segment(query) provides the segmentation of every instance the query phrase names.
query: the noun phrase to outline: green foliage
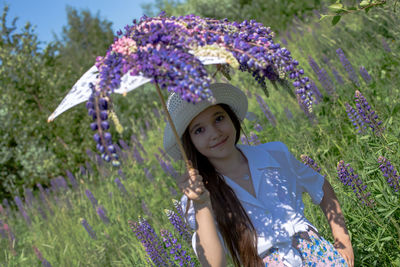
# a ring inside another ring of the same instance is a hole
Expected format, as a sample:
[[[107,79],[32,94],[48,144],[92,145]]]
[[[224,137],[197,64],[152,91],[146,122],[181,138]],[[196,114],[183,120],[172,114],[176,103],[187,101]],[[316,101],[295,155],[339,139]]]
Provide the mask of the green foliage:
[[[247,0],[238,1],[232,0],[189,0],[185,1],[167,0],[156,0],[154,4],[142,5],[149,16],[157,14],[163,10],[169,15],[173,15],[177,16],[189,14],[195,14],[199,16],[220,19],[227,18],[231,21],[242,21],[248,19],[254,19],[270,27],[275,32],[283,31],[290,23],[294,16],[298,16],[302,20],[304,16],[312,14],[312,10],[320,8],[321,4],[320,0],[295,1],[285,0],[281,1]]]
[[[84,162],[82,145],[89,146],[89,140],[85,137],[90,136],[87,116],[83,107],[68,113],[72,116],[58,119],[57,123],[46,124],[47,118],[81,74],[85,70],[93,64],[97,55],[104,53],[113,39],[110,23],[91,16],[90,12],[84,11],[80,13],[72,9],[68,9],[68,26],[64,28],[62,39],[48,45],[44,50],[40,49],[40,44],[30,24],[26,24],[19,32],[16,26],[16,17],[9,26],[7,19],[8,8],[5,7],[1,18],[0,75],[0,125],[1,141],[0,156],[1,160],[0,167],[1,182],[0,187],[0,199],[22,192],[23,187],[32,187],[39,182],[46,184],[50,178],[64,173],[65,168],[76,168],[79,162]]]
[[[324,18],[332,17],[332,22],[331,20],[332,25],[336,25],[340,20],[343,15],[351,14],[356,12],[365,11],[365,13],[368,13],[371,8],[376,8],[384,5],[388,2],[385,0],[380,0],[382,1],[374,0],[362,0],[359,4],[358,1],[356,3],[352,3],[349,5],[343,5],[341,0],[337,0],[335,3],[328,6],[330,13],[321,15],[321,20],[326,19]],[[395,6],[397,2],[397,0],[395,0],[393,4],[393,8],[395,9]],[[350,1],[353,2],[355,1]]]

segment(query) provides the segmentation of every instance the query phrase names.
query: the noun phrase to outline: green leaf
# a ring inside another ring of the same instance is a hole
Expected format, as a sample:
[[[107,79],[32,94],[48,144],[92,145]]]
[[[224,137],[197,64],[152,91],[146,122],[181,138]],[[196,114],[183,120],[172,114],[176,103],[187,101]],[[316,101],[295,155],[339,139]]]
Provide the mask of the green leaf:
[[[371,5],[369,8],[368,6],[365,10],[366,13],[368,13],[368,12],[372,7]]]
[[[332,20],[332,25],[335,25],[340,21],[341,17],[340,15],[336,15],[338,16],[334,16]]]
[[[393,237],[392,236],[389,236],[385,237],[379,240],[382,241],[388,241],[393,240]]]
[[[331,11],[336,12],[342,11],[343,9],[343,5],[340,3],[336,3],[334,4],[333,4],[328,7]]]
[[[328,15],[323,14],[319,15],[321,16],[319,20],[320,21],[321,21],[326,18],[330,16]]]
[[[360,5],[359,3],[360,7],[365,7],[369,5],[370,3],[370,1],[368,0],[364,0],[362,1],[361,1]]]

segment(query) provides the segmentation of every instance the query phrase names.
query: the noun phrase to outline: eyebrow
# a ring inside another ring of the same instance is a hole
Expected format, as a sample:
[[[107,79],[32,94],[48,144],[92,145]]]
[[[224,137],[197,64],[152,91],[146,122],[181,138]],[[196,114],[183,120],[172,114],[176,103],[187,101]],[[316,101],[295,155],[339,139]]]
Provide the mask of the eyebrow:
[[[197,123],[191,127],[192,128],[188,130],[192,133],[200,124],[201,123]],[[225,113],[221,111],[218,111],[216,112],[211,116],[214,117],[221,114],[222,115]]]

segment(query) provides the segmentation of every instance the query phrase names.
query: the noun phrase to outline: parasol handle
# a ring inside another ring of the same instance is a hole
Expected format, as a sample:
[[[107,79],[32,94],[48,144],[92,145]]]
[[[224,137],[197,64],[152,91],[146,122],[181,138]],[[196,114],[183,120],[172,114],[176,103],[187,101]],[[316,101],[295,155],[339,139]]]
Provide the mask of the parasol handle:
[[[176,130],[175,126],[169,113],[164,99],[159,86],[157,82],[155,83],[157,91],[157,92],[161,101],[163,108],[167,117],[169,123],[171,127],[180,151],[182,155],[186,165],[186,167],[188,171],[193,168],[193,167],[189,161],[186,154],[179,136]]]

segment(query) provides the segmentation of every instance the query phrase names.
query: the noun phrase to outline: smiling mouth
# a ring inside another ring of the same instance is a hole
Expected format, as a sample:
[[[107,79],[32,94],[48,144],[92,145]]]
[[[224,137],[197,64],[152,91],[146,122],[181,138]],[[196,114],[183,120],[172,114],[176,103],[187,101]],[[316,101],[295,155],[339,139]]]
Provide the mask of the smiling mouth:
[[[212,149],[217,147],[223,144],[227,141],[228,137],[227,136],[224,140],[219,143],[215,145],[210,147]]]

